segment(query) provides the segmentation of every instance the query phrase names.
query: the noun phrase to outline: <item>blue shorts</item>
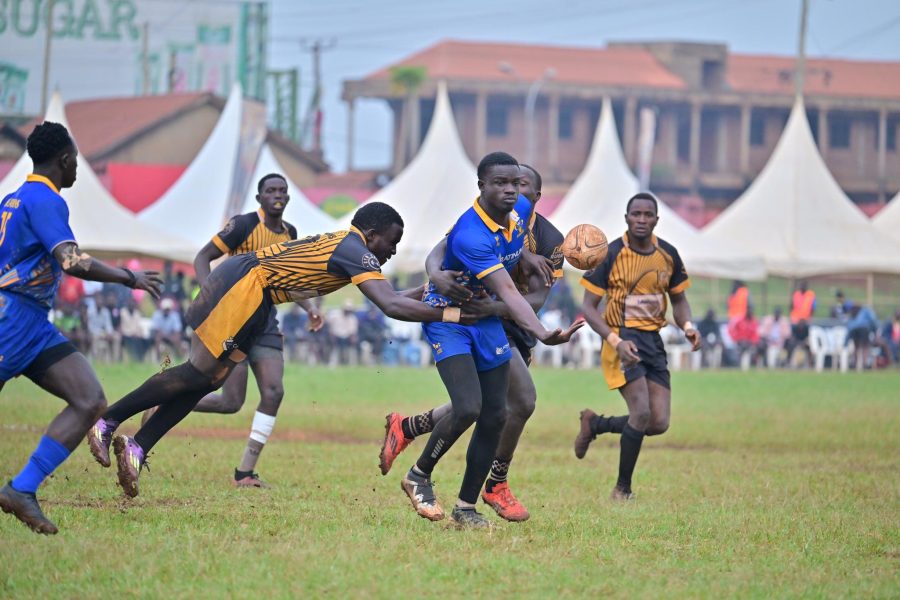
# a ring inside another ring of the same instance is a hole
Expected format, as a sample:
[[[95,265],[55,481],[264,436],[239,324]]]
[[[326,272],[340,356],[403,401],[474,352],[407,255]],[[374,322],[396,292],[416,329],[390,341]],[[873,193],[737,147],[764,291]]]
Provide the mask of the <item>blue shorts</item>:
[[[423,323],[423,329],[426,339],[430,343],[435,363],[455,355],[472,355],[478,372],[491,370],[502,365],[511,359],[510,345],[501,323],[498,318],[489,318],[480,321],[473,325],[463,325],[443,322]]]
[[[4,382],[23,373],[42,352],[57,345],[69,343],[66,339],[48,319],[48,312],[30,301],[22,299],[13,294],[0,292],[0,382]]]

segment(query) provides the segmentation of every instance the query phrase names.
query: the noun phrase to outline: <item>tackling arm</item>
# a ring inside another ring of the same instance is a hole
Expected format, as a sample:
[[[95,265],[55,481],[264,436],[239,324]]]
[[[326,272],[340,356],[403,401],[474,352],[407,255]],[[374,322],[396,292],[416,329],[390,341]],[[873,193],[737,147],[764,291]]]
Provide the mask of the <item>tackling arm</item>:
[[[126,268],[110,266],[83,251],[73,242],[65,242],[54,248],[53,255],[67,274],[86,280],[104,282],[119,283],[134,289],[141,289],[147,291],[155,298],[159,298],[160,290],[163,282],[156,271],[138,271],[134,272]]]
[[[197,282],[201,287],[205,285],[211,271],[211,262],[225,254],[213,243],[209,241],[200,251],[196,256],[193,263],[195,269]]]

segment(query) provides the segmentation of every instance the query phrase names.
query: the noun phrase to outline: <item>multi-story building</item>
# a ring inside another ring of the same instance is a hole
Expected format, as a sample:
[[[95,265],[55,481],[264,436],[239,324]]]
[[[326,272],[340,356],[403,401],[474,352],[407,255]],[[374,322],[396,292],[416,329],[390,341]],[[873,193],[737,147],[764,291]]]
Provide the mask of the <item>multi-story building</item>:
[[[461,140],[473,162],[489,151],[501,148],[538,167],[548,183],[565,187],[577,177],[586,162],[604,96],[611,98],[627,162],[636,169],[639,142],[651,129],[640,132],[639,122],[650,108],[653,137],[649,175],[651,188],[676,206],[683,199],[700,196],[713,209],[720,209],[739,195],[764,166],[780,136],[795,97],[795,58],[782,56],[761,56],[730,53],[725,45],[675,42],[617,43],[602,49],[448,41],[435,45],[361,79],[344,82],[343,97],[349,107],[348,163],[352,166],[354,102],[361,97],[386,99],[394,115],[394,171],[409,162],[427,129],[432,114],[437,80],[446,80]],[[900,118],[900,63],[827,59],[806,60],[804,98],[811,129],[828,167],[848,195],[871,212],[900,189],[900,154],[897,147]],[[423,67],[427,76],[420,88],[406,91],[391,78],[396,67]]]

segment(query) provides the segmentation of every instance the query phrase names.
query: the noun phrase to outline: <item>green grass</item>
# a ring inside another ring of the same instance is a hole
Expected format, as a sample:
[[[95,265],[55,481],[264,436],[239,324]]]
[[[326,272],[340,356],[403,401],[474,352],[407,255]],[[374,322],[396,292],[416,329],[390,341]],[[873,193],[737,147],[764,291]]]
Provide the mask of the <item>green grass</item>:
[[[286,380],[286,398],[272,439],[258,468],[276,487],[270,490],[232,490],[227,482],[241,453],[255,403],[253,395],[239,416],[192,415],[159,445],[141,479],[142,495],[133,501],[123,499],[112,471],[99,468],[82,445],[40,492],[46,512],[62,529],[57,537],[38,537],[7,515],[0,515],[0,598],[106,597],[114,593],[138,597],[562,597],[775,597],[886,598],[900,595],[900,494],[898,374],[717,373],[675,374],[672,428],[664,437],[646,439],[634,483],[637,501],[615,505],[606,499],[615,479],[618,451],[616,438],[599,437],[583,461],[575,460],[571,447],[581,407],[620,414],[623,401],[602,387],[599,372],[535,370],[540,403],[511,469],[512,486],[533,514],[530,522],[509,525],[490,514],[496,526],[491,532],[460,532],[417,518],[399,487],[399,479],[423,445],[416,441],[386,478],[378,474],[377,459],[384,414],[390,409],[413,412],[444,401],[444,391],[435,370],[315,369],[290,366]],[[62,406],[27,381],[10,381],[0,396],[0,476],[9,477],[25,462],[46,423]],[[449,507],[456,495],[464,466],[465,437],[450,452],[435,471],[439,498]],[[150,374],[150,367],[101,367],[98,371],[110,398],[117,398]]]

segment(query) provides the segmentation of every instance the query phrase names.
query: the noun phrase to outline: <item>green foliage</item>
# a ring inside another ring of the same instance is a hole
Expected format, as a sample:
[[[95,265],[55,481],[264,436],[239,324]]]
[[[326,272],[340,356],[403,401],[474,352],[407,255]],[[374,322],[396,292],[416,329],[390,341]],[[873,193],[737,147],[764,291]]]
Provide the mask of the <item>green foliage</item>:
[[[733,372],[674,374],[673,426],[665,436],[646,439],[634,481],[637,501],[615,505],[606,499],[615,481],[619,441],[613,436],[599,436],[582,462],[575,459],[571,449],[580,408],[619,415],[625,406],[617,395],[606,390],[598,371],[535,370],[539,402],[509,473],[511,485],[533,515],[525,524],[504,523],[485,507],[496,527],[490,532],[458,532],[416,517],[398,482],[424,445],[418,439],[384,478],[376,468],[384,415],[392,409],[411,414],[445,401],[445,392],[435,370],[287,367],[285,398],[272,439],[261,458],[258,471],[276,487],[270,490],[233,490],[228,482],[241,454],[257,399],[253,390],[239,415],[190,415],[151,455],[152,470],[141,475],[141,497],[127,502],[116,485],[114,471],[99,468],[83,445],[39,492],[46,512],[62,529],[54,539],[36,536],[7,515],[0,516],[0,598],[108,597],[123,593],[129,597],[336,597],[387,598],[424,592],[430,597],[660,597],[673,598],[896,597],[898,588],[900,481],[897,474],[900,375],[896,372],[837,374]],[[0,473],[7,479],[21,467],[61,404],[25,380],[13,380],[0,393]],[[435,472],[438,496],[447,508],[453,504],[464,467],[467,436],[454,446]],[[111,400],[118,398],[156,370],[152,365],[100,367],[99,376]]]
[[[319,206],[319,208],[334,218],[340,218],[354,210],[359,206],[359,202],[353,197],[347,194],[332,194],[323,200]]]
[[[423,66],[407,65],[401,65],[390,68],[391,83],[395,90],[404,94],[412,94],[427,80],[427,68]]]

